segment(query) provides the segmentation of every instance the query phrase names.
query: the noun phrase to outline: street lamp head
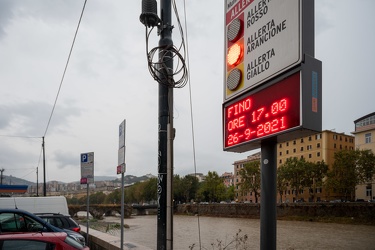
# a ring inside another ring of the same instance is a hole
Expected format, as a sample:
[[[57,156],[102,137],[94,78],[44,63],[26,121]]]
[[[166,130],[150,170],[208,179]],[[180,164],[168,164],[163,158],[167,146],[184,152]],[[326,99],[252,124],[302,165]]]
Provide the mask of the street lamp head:
[[[157,4],[156,0],[142,0],[142,12],[140,16],[140,20],[145,26],[150,28],[151,27],[157,26],[161,21],[157,14]]]

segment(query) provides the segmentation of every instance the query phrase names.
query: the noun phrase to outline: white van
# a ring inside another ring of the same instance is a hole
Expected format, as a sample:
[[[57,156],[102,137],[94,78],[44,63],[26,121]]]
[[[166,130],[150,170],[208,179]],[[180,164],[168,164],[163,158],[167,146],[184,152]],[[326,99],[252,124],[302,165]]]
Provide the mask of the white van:
[[[59,213],[65,215],[69,215],[68,205],[65,196],[47,196],[45,197],[0,197],[0,208],[16,208],[20,209],[25,210],[31,213]]]

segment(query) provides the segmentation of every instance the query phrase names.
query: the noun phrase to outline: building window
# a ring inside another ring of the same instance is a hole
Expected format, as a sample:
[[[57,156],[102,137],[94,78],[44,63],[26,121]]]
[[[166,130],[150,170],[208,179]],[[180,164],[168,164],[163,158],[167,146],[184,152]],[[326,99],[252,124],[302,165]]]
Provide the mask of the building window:
[[[317,140],[321,139],[321,134],[317,134],[316,136],[315,134],[315,139]]]
[[[307,150],[312,150],[312,145],[308,145],[307,148]]]
[[[279,163],[282,164],[282,160],[280,158]]]
[[[320,148],[320,145],[322,144],[318,143],[317,144],[317,148]]]
[[[304,149],[302,146],[300,149],[301,152],[305,150]]]
[[[310,137],[309,135],[309,141],[313,140],[312,139],[311,135]]]
[[[366,133],[365,136],[365,143],[371,143],[371,133]]]
[[[289,150],[286,150],[286,154],[289,154]]]
[[[282,152],[279,152],[279,155],[282,156]]]
[[[312,158],[312,154],[309,154],[309,158]]]
[[[302,137],[300,141],[301,141],[302,144],[304,141],[304,139]]]
[[[296,145],[296,141],[294,139],[293,144],[294,145]]]
[[[366,188],[366,196],[370,197],[371,199],[372,195],[372,186],[371,185],[367,185]]]
[[[289,146],[289,142],[286,142],[286,146]]]
[[[296,149],[294,147],[293,152],[294,153],[296,153]]]
[[[320,157],[320,152],[317,152],[317,157]]]
[[[337,135],[333,135],[333,139],[336,140],[337,140]]]
[[[279,147],[280,148],[282,148],[282,144],[280,142]]]
[[[334,146],[335,150],[337,147],[337,145],[335,143]]]

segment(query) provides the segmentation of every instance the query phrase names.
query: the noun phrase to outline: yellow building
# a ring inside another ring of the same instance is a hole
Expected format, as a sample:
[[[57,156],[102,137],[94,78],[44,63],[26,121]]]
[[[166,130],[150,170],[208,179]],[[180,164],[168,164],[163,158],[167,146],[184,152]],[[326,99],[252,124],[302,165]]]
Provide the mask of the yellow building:
[[[375,140],[372,138],[375,133],[375,112],[370,114],[369,114],[358,119],[354,121],[355,127],[355,131],[351,133],[355,135],[355,148],[362,150],[370,149],[375,154]],[[361,199],[366,200],[375,199],[375,183],[373,180],[372,182],[356,186],[356,199]]]
[[[234,162],[234,185],[235,197],[235,201],[240,202],[250,202],[252,203],[256,201],[255,196],[252,192],[243,192],[240,187],[241,180],[241,176],[239,171],[243,168],[245,164],[255,161],[260,161],[261,154],[259,152],[254,154],[247,157],[246,159]],[[260,199],[258,199],[259,203]]]
[[[313,162],[324,161],[330,168],[334,161],[334,153],[340,150],[354,150],[354,136],[341,133],[337,133],[333,131],[326,130],[316,134],[277,144],[277,167],[281,166],[289,158],[295,157],[304,159],[309,162]],[[255,201],[255,199],[251,193],[246,193],[242,194],[239,185],[241,183],[241,179],[239,175],[239,170],[248,162],[256,160],[260,161],[260,153],[248,157],[248,158],[234,163],[234,179],[236,199],[239,201]],[[329,193],[322,187],[317,187],[315,191],[316,201],[327,200],[334,200],[342,198],[339,194]],[[294,190],[288,189],[284,192],[282,199],[284,201],[294,202],[296,195]],[[311,196],[309,190],[305,189],[298,194],[298,198],[308,202]],[[280,200],[279,193],[276,201]]]
[[[277,153],[277,167],[281,166],[287,159],[292,157],[303,158],[309,162],[313,162],[324,161],[330,169],[334,161],[334,153],[341,150],[354,150],[354,137],[343,133],[337,133],[333,131],[326,130],[317,134],[278,144]],[[326,200],[334,200],[342,198],[340,194],[329,193],[322,187],[317,187],[315,191],[317,201]],[[296,196],[293,190],[288,189],[282,197],[284,201],[294,202]],[[306,201],[313,201],[309,198],[311,197],[309,190],[305,188],[297,197]],[[278,195],[278,200],[280,200],[279,193]]]

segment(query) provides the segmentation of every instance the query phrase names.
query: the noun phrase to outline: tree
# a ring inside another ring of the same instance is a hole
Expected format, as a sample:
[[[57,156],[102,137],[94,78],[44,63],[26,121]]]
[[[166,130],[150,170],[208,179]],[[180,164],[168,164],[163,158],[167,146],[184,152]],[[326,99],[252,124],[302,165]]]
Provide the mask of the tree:
[[[370,150],[360,150],[359,153],[359,158],[357,162],[358,182],[358,184],[364,184],[370,182],[374,180],[375,170],[375,157],[374,153]]]
[[[254,161],[244,165],[244,166],[239,172],[240,177],[241,175],[241,183],[239,184],[242,192],[253,192],[255,197],[255,203],[258,203],[258,198],[260,194],[261,179],[260,166],[260,161]]]
[[[174,180],[173,187],[174,185],[174,197],[175,201],[180,202],[190,202],[190,200],[195,198],[199,186],[199,182],[197,177],[189,175],[185,176],[181,178],[180,177],[179,175],[175,175]]]
[[[89,196],[90,198],[90,203],[93,204],[103,204],[106,197],[106,195],[102,192],[98,192],[94,193]]]
[[[226,197],[226,188],[224,184],[222,179],[218,176],[217,172],[213,172],[209,171],[207,175],[205,180],[200,187],[197,194],[197,198],[201,200],[213,202],[217,202],[225,199]]]
[[[117,189],[107,195],[104,202],[107,204],[120,204],[121,200],[121,190],[119,189]],[[124,198],[128,196],[124,195]]]
[[[323,179],[326,175],[328,170],[328,165],[323,162],[325,161],[319,161],[315,163],[310,162],[306,162],[305,169],[305,174],[304,183],[305,187],[308,187],[311,195],[311,200],[315,202],[316,196],[316,188],[318,187],[322,187],[323,183]]]
[[[288,181],[286,180],[285,173],[286,175],[285,170],[286,168],[284,166],[280,166],[277,170],[277,189],[279,193],[280,197],[280,203],[282,203],[283,202],[282,197],[285,192],[286,192],[288,185]]]
[[[150,179],[144,182],[143,183],[143,195],[142,195],[144,200],[147,201],[156,201],[157,199],[157,178],[150,178]]]
[[[309,163],[306,162],[304,158],[299,159],[295,158],[297,157],[287,158],[286,162],[279,167],[283,173],[283,177],[285,180],[295,192],[295,198],[298,199],[298,196],[301,192],[306,186],[307,182],[306,171],[306,167]]]
[[[341,193],[341,196],[347,201],[349,197],[352,201],[354,199],[355,189],[356,185],[362,184],[373,179],[373,176],[375,172],[375,156],[371,151],[367,150],[361,150],[357,149],[355,150],[344,150],[335,152],[334,158],[335,160],[333,164],[332,169],[328,172],[327,177],[328,177],[325,183],[326,188],[331,191]]]

